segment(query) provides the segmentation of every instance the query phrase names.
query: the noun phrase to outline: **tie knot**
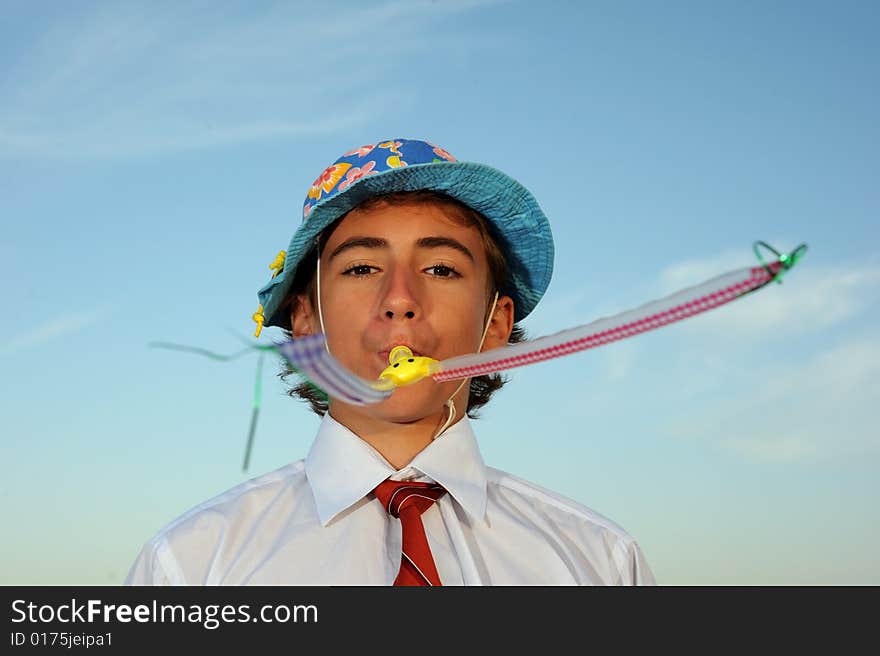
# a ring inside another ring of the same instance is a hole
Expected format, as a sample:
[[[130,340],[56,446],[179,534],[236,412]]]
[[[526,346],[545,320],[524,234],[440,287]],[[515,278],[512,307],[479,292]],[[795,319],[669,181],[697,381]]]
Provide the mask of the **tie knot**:
[[[420,515],[446,492],[440,484],[405,481],[397,481],[385,480],[374,489],[374,494],[392,516],[399,517],[401,511],[411,508],[417,508]]]

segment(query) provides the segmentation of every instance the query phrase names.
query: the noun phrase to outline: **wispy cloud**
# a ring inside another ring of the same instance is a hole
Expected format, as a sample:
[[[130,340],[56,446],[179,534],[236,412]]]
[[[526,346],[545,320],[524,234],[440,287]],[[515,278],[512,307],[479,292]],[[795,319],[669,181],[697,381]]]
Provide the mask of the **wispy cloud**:
[[[88,15],[68,15],[10,58],[0,82],[0,153],[82,157],[114,157],[328,133],[348,129],[381,115],[407,97],[388,83],[397,65],[439,41],[462,40],[441,20],[493,3],[488,1],[424,2],[407,0],[377,4],[354,4],[337,8],[329,19],[321,8],[281,3],[254,12],[247,6],[218,8],[217,4],[107,5]]]
[[[729,380],[726,389],[737,391],[718,401],[702,403],[696,410],[689,410],[687,415],[671,422],[665,429],[672,436],[696,439],[709,439],[723,447],[755,459],[790,462],[795,461],[819,461],[842,458],[847,459],[880,456],[880,434],[876,422],[876,409],[880,403],[880,344],[875,340],[858,339],[845,342],[818,353],[804,363],[778,361],[762,370],[756,370],[745,380]]]
[[[11,355],[78,331],[99,322],[109,315],[109,309],[105,307],[99,307],[87,311],[73,312],[60,315],[38,324],[26,332],[14,337],[8,342],[0,347],[0,356]]]

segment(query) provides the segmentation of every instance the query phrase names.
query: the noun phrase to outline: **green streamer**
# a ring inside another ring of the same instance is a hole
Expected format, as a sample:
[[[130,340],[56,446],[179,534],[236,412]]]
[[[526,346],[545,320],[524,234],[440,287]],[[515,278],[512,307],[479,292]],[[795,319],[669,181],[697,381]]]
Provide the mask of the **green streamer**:
[[[261,397],[262,369],[265,352],[261,352],[257,363],[257,367],[254,390],[254,396],[251,420],[247,440],[242,471],[246,472],[248,468],[259,412],[261,401]]]

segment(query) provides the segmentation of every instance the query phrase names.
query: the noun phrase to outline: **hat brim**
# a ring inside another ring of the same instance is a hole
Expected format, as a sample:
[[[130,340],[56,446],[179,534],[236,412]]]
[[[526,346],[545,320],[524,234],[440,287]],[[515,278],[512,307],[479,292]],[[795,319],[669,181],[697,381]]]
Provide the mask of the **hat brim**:
[[[336,220],[369,198],[387,193],[425,190],[438,191],[450,196],[479,212],[488,220],[490,229],[506,258],[510,274],[508,282],[500,291],[514,300],[514,321],[521,321],[532,311],[548,287],[552,275],[554,250],[550,224],[533,195],[517,181],[497,169],[478,163],[445,161],[406,166],[381,172],[359,179],[344,190],[315,205],[304,222],[293,236],[288,247],[283,271],[258,291],[267,325],[290,329],[290,317],[283,304],[291,288],[299,265],[315,244],[316,237]]]

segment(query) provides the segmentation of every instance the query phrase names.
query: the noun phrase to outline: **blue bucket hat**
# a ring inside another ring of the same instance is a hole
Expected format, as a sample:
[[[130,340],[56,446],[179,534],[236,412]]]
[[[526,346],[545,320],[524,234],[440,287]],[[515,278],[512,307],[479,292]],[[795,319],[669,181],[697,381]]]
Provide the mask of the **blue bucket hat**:
[[[549,222],[532,194],[518,182],[500,171],[479,163],[458,161],[446,150],[422,140],[393,139],[359,147],[346,153],[324,170],[311,186],[304,202],[302,223],[293,236],[286,252],[282,251],[270,266],[275,272],[270,281],[257,292],[261,308],[252,316],[258,325],[257,336],[263,325],[290,328],[289,316],[283,304],[291,289],[299,265],[315,246],[316,238],[322,231],[359,204],[374,196],[397,192],[428,190],[444,193],[477,211],[487,219],[490,232],[507,260],[510,276],[498,291],[513,298],[515,310],[514,319],[519,322],[532,311],[546,290],[552,276],[554,248]]]

